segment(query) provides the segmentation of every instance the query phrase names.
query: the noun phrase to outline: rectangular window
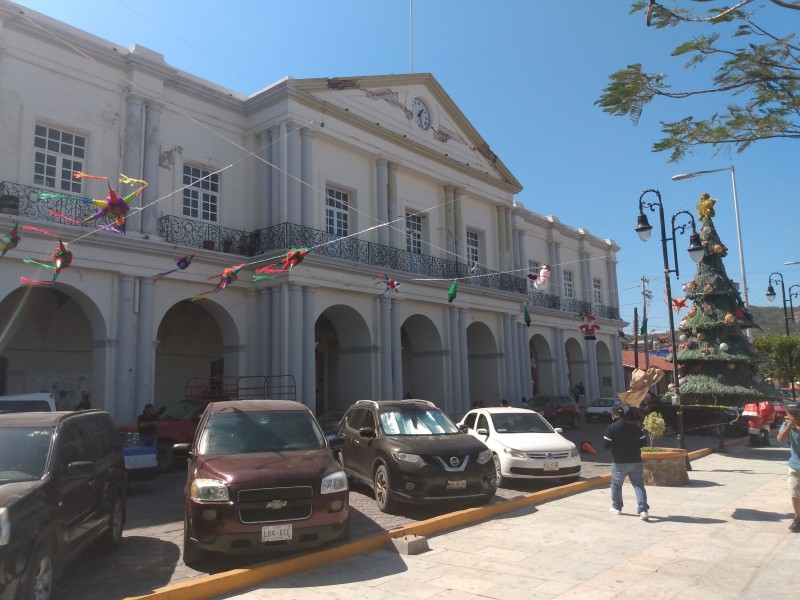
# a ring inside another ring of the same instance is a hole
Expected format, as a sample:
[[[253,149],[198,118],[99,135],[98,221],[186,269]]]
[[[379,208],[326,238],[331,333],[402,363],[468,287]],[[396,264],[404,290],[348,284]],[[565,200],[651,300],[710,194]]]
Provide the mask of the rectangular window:
[[[567,298],[574,298],[573,279],[573,272],[568,270],[563,270],[564,286],[564,296]]]
[[[529,274],[533,275],[534,277],[538,277],[541,266],[538,261],[529,261]],[[533,279],[527,279],[527,287],[528,291],[535,291]]]
[[[349,194],[345,192],[327,187],[326,192],[326,231],[330,234],[338,236],[347,236],[349,233]]]
[[[602,287],[601,280],[597,278],[593,278],[593,298],[594,304],[599,305],[603,305],[602,294]]]
[[[64,131],[48,126],[36,124],[34,135],[34,184],[71,193],[80,194],[82,190],[81,180],[73,178],[75,171],[84,171],[84,162],[86,151],[86,137]]]
[[[471,267],[477,264],[480,264],[479,249],[479,238],[477,233],[472,231],[466,231],[466,254],[467,264]]]
[[[406,219],[406,235],[407,251],[413,254],[421,255],[422,251],[422,217],[415,214],[407,214]]]
[[[220,189],[219,174],[211,172],[202,168],[184,164],[183,171],[183,216],[194,218],[210,222],[218,222],[218,198]]]

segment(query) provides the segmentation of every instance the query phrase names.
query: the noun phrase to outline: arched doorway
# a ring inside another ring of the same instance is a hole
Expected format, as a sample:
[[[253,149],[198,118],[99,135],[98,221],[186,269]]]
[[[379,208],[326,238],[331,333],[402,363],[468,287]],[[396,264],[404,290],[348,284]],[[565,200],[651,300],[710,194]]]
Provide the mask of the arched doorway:
[[[446,371],[441,337],[433,322],[428,317],[421,315],[412,315],[401,325],[401,343],[403,375],[403,395],[429,400],[446,411],[452,407],[444,406],[445,394],[444,379]]]
[[[474,402],[482,402],[487,406],[499,406],[499,370],[500,366],[497,345],[494,336],[488,326],[480,322],[474,322],[468,326],[466,333],[467,341],[469,385],[470,399]],[[453,407],[465,412],[470,407],[460,406]]]
[[[531,369],[532,387],[534,395],[552,395],[556,394],[554,363],[552,351],[546,338],[540,334],[536,334],[529,340],[529,349],[531,365]]]

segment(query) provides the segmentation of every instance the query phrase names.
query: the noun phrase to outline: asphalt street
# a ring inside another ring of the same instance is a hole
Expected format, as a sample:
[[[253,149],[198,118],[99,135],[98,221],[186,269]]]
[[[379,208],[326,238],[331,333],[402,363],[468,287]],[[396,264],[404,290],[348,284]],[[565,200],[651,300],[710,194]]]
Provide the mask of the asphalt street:
[[[132,481],[129,488],[127,524],[120,549],[111,554],[91,550],[69,568],[58,586],[54,598],[58,600],[85,598],[114,600],[146,594],[158,588],[205,575],[265,562],[265,557],[242,558],[236,557],[216,560],[201,571],[188,568],[182,561],[184,471],[179,469],[158,475],[150,480]],[[446,513],[450,507],[406,507],[393,516],[379,512],[368,488],[357,486],[351,490],[351,536],[353,540]],[[588,440],[598,454],[583,453],[582,479],[610,473],[610,454],[603,448],[602,437],[607,423],[582,423],[577,430],[564,430],[564,436],[579,445]],[[504,502],[531,492],[555,486],[561,482],[548,483],[517,481],[500,488],[492,503]],[[719,439],[706,436],[686,436],[686,447],[691,450],[718,446]],[[661,446],[676,447],[676,438],[665,436],[656,443]]]

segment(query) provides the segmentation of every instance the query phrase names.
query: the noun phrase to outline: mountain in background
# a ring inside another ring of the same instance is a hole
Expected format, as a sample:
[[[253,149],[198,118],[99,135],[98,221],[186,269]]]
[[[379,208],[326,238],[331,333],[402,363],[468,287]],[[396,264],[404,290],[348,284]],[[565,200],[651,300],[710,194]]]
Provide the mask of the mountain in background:
[[[753,316],[755,321],[761,329],[756,328],[750,329],[753,337],[759,337],[769,333],[780,335],[786,335],[783,307],[779,306],[767,306],[761,307],[752,305],[747,308]],[[789,321],[789,331],[792,335],[800,333],[800,307],[794,307],[794,313],[795,323]]]

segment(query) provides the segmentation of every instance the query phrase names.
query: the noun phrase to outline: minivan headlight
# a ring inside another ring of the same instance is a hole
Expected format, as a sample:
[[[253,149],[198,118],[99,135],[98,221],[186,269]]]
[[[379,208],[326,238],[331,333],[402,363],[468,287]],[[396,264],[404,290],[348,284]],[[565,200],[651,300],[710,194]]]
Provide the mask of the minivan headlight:
[[[504,448],[504,453],[514,458],[523,459],[527,458],[527,455],[522,451],[507,447]]]
[[[414,454],[396,451],[391,453],[397,462],[401,462],[420,467],[424,466],[424,461],[421,456]]]
[[[323,478],[321,483],[320,494],[323,495],[339,492],[347,491],[348,487],[346,474],[342,471],[338,471]]]
[[[579,455],[579,451],[576,445],[571,448],[570,455],[572,457],[580,456]]]
[[[8,545],[10,538],[10,520],[8,516],[8,507],[0,508],[0,546]]]
[[[209,479],[197,479],[192,482],[190,493],[190,498],[198,502],[225,502],[229,501],[229,491],[227,485],[221,481]]]
[[[491,460],[492,460],[493,455],[492,451],[487,449],[488,450],[481,451],[478,455],[477,460],[479,464],[484,464]]]

